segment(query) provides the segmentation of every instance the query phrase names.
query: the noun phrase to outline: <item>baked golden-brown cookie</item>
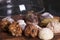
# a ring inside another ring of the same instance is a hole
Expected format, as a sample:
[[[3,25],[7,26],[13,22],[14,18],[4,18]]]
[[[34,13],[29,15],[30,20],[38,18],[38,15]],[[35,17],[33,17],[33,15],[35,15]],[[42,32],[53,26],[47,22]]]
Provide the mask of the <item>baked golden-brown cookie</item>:
[[[19,24],[18,26],[18,23],[14,22],[13,22],[14,23],[10,24],[9,29],[9,33],[10,31],[12,35],[15,36],[22,36],[22,29]]]
[[[9,15],[8,17],[6,17],[2,19],[0,24],[2,29],[5,31],[6,29],[6,27],[7,29],[9,25],[13,22],[14,22],[14,18],[13,20]]]
[[[32,24],[28,24],[26,27],[25,31],[23,32],[25,32],[25,36],[27,36],[36,37],[38,33],[38,28],[37,28]]]
[[[7,29],[9,24],[10,24],[6,19],[5,21],[1,21],[0,25],[2,30],[5,31],[6,31],[6,27]]]

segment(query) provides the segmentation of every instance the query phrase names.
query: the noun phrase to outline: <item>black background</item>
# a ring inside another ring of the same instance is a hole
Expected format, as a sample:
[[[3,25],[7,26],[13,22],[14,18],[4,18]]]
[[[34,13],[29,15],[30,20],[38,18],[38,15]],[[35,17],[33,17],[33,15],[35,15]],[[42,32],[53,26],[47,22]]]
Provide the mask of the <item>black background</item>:
[[[41,8],[45,7],[45,11],[49,12],[54,15],[59,16],[60,16],[60,1],[58,0],[42,0],[44,1],[38,0],[12,0],[12,3],[11,4],[13,5],[12,10],[13,10],[12,14],[14,15],[15,14],[19,14],[20,13],[18,5],[23,4],[25,4],[27,8],[27,10],[31,10],[32,8],[32,7],[28,5],[32,5],[39,6]],[[7,12],[6,4],[7,6],[6,0],[2,0],[4,1],[0,2],[0,16],[7,16],[6,10]]]

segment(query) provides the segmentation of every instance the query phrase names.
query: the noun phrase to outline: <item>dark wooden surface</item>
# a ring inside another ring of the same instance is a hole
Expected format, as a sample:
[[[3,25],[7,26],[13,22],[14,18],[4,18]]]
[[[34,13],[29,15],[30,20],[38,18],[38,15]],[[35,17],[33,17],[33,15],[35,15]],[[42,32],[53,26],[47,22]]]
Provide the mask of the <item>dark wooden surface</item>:
[[[18,37],[14,37],[4,32],[0,32],[0,40],[42,40],[38,38],[39,37],[33,38],[24,36]],[[60,40],[60,34],[56,34],[52,40]]]

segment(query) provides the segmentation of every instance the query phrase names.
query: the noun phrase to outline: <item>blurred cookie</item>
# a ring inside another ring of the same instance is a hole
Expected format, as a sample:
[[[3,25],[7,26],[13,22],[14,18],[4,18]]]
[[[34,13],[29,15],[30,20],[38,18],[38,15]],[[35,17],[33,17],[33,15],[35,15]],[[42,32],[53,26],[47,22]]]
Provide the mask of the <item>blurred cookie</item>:
[[[60,33],[60,22],[54,21],[52,21],[48,23],[47,28],[49,28],[55,33]]]
[[[2,19],[0,24],[3,31],[4,30],[5,32],[6,29],[6,27],[7,29],[9,25],[13,22],[15,21],[9,16],[7,17]]]
[[[27,21],[25,22],[29,24],[32,23],[38,24],[38,19],[37,15],[33,12],[29,11],[26,15],[25,20]]]
[[[38,29],[32,24],[28,24],[26,27],[25,31],[23,32],[25,32],[25,36],[29,36],[27,37],[31,36],[32,37],[36,37],[38,33]]]
[[[19,24],[18,26],[18,23],[14,22],[13,22],[14,23],[10,24],[9,28],[9,32],[14,36],[22,36],[22,29]]]

